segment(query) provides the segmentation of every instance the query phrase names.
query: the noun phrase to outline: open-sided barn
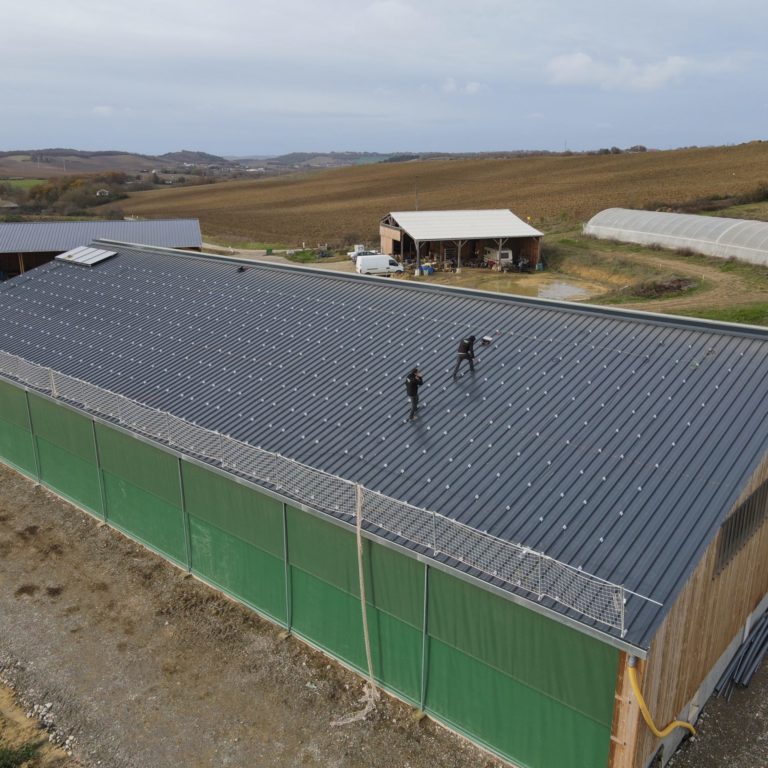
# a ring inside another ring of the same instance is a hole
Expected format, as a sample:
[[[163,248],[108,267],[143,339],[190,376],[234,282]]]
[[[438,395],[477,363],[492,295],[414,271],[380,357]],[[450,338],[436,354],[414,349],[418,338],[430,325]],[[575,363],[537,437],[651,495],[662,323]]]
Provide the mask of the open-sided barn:
[[[509,268],[532,269],[539,264],[542,234],[507,209],[455,210],[391,212],[380,221],[380,236],[382,252],[416,264],[433,260],[443,263],[450,262],[458,272],[463,264],[490,262],[501,270],[505,254]]]
[[[460,290],[103,242],[80,263],[58,259],[0,285],[0,457],[9,464],[372,679],[380,686],[519,766],[646,767],[664,742],[667,756],[685,728],[661,739],[644,723],[631,682],[636,673],[649,711],[659,727],[674,719],[693,722],[723,669],[768,601],[768,493],[768,333],[762,329]],[[458,341],[469,333],[490,337],[474,372],[451,379]],[[409,423],[402,378],[415,365],[424,371],[421,419]]]
[[[104,220],[93,219],[85,221],[50,221],[6,222],[0,223],[0,280],[12,277],[54,259],[58,254],[89,244],[93,239],[104,238],[178,249],[201,250],[202,238],[198,219]]]

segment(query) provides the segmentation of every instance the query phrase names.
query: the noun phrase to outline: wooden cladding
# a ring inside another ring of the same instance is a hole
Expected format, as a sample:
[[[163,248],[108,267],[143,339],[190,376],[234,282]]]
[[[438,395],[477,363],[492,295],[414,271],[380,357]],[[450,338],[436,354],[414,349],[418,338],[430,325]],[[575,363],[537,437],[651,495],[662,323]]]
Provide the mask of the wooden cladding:
[[[719,574],[757,530],[768,514],[768,480],[766,480],[727,518],[721,529],[718,545],[718,551],[715,572]]]

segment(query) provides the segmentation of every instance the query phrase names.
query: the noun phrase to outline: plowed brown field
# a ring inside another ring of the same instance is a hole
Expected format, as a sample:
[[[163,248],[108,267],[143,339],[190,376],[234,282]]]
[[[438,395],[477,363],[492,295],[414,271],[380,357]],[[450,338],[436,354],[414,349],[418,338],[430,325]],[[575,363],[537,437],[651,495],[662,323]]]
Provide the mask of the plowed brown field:
[[[652,203],[679,203],[700,197],[741,195],[768,181],[768,142],[753,142],[741,146],[595,156],[580,155],[442,160],[371,165],[261,180],[234,181],[205,186],[136,193],[120,204],[125,213],[151,217],[197,217],[206,236],[291,245],[378,241],[378,220],[389,212],[403,210],[508,208],[548,231],[562,222],[581,222],[607,207],[642,207]]]

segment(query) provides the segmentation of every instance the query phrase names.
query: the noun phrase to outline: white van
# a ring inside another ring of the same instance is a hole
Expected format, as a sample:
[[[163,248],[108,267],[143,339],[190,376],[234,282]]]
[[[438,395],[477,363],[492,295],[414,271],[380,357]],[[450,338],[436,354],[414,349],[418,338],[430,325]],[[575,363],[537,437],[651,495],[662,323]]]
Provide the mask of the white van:
[[[361,274],[370,275],[386,275],[404,272],[403,266],[391,256],[384,254],[376,254],[372,255],[362,255],[357,257],[356,262],[356,271]]]

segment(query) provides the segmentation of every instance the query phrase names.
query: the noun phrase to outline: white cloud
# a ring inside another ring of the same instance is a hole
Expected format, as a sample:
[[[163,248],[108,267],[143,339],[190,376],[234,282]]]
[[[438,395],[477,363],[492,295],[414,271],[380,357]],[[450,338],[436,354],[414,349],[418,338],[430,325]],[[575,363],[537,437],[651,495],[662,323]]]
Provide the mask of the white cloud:
[[[458,82],[453,78],[447,78],[441,83],[440,90],[446,94],[455,94],[473,96],[486,89],[480,82],[470,81],[463,83]]]
[[[129,5],[93,0],[36,0],[32,3],[7,3],[3,11],[3,52],[8,61],[25,60],[26,66],[0,70],[4,148],[15,148],[35,139],[40,146],[58,146],[64,141],[86,148],[107,142],[131,148],[143,134],[153,147],[175,148],[179,136],[200,135],[200,146],[233,154],[263,151],[295,141],[344,148],[359,146],[476,149],[484,147],[561,147],[566,136],[571,146],[706,144],[764,135],[764,73],[768,60],[764,40],[768,6],[765,0],[678,0],[654,0],[621,8],[607,0],[514,2],[504,0],[346,0],[195,0],[133,0]],[[603,130],[593,122],[610,118],[616,127]],[[71,54],[86,47],[89,56]],[[478,108],[488,119],[477,121]]]
[[[721,74],[734,71],[740,67],[739,62],[733,57],[706,62],[683,56],[673,55],[654,61],[641,63],[629,58],[621,57],[614,61],[606,60],[598,60],[583,52],[557,56],[550,60],[546,68],[551,83],[558,85],[572,85],[595,86],[605,90],[623,90],[652,91],[660,89],[672,83],[678,83],[688,76],[705,74],[712,75]]]

